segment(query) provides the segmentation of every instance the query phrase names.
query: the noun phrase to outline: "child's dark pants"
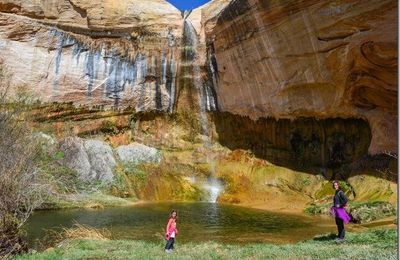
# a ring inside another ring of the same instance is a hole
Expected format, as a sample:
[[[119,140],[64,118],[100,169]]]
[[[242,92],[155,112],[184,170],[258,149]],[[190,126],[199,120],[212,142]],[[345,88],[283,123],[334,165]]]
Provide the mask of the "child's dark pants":
[[[167,242],[166,246],[165,247],[166,250],[172,250],[174,249],[173,245],[174,247],[174,238],[171,237]]]

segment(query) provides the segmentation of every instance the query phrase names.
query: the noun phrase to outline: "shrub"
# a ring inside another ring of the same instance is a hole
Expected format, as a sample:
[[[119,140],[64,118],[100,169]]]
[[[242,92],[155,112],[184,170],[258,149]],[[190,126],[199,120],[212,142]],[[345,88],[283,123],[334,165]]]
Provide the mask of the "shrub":
[[[390,202],[374,201],[376,202],[356,203],[352,203],[349,210],[352,215],[354,219],[361,223],[371,222],[371,221],[382,218],[386,217],[393,216],[396,214],[396,210]]]
[[[42,198],[46,188],[43,186],[34,164],[37,149],[35,143],[32,139],[23,117],[24,110],[27,106],[28,98],[24,99],[21,95],[16,95],[12,103],[9,93],[10,85],[10,76],[7,72],[2,62],[0,60],[0,235],[0,258],[26,251],[27,247],[20,229],[33,211],[37,207],[42,203]]]
[[[304,210],[306,213],[313,214],[329,214],[329,209],[331,205],[332,204],[312,204],[312,205],[308,207]]]
[[[393,216],[396,214],[396,210],[390,202],[375,201],[373,202],[353,202],[349,203],[347,210],[352,216],[355,223],[367,223],[379,219],[386,217]],[[329,208],[333,205],[330,203],[325,204],[312,204],[304,210],[306,213],[313,214],[329,214]]]

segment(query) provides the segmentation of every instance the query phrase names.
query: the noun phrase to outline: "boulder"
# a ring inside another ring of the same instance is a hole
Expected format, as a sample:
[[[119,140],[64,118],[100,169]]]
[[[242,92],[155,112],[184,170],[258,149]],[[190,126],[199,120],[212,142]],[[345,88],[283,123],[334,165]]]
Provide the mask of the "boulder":
[[[77,171],[79,177],[84,181],[95,183],[99,181],[103,183],[110,183],[113,179],[113,169],[116,164],[111,147],[107,144],[101,141],[95,140],[85,140],[75,137],[68,137],[60,142],[59,150],[64,153],[64,156],[62,162],[65,166]]]
[[[111,146],[101,141],[97,140],[86,140],[84,143],[85,150],[87,154],[89,161],[91,165],[91,170],[90,175],[92,179],[99,180],[103,182],[108,182],[112,181],[113,177],[113,169],[116,165],[116,162],[114,158],[113,153]]]
[[[85,181],[89,181],[92,180],[92,176],[90,175],[91,171],[91,166],[86,150],[84,146],[84,142],[82,139],[75,137],[68,137],[63,140],[61,140],[59,146],[59,150],[65,155],[62,159],[62,164],[69,168],[75,170],[80,178]]]
[[[131,163],[135,164],[146,163],[160,163],[162,159],[162,156],[160,152],[155,148],[147,146],[142,144],[136,143],[132,143],[132,144],[120,146],[116,148],[116,152],[120,160],[125,163]]]

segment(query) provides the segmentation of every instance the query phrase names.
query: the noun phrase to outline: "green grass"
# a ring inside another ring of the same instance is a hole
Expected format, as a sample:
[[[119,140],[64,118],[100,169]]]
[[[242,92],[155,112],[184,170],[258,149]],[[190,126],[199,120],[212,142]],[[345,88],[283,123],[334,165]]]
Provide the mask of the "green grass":
[[[171,254],[167,254],[163,252],[164,242],[154,243],[139,241],[121,241],[115,240],[111,241],[77,240],[64,241],[61,246],[41,253],[13,257],[17,260],[62,259],[143,259],[263,259],[370,259],[397,259],[397,234],[396,230],[391,229],[377,229],[368,231],[361,233],[348,233],[346,237],[346,242],[338,245],[332,239],[334,235],[331,234],[320,236],[313,239],[295,244],[280,245],[266,244],[234,245],[226,245],[213,242],[204,242],[198,243],[180,244],[178,239],[175,252]]]
[[[313,204],[308,207],[303,211],[310,214],[329,214],[329,210],[332,205],[331,203],[328,203],[324,204]]]

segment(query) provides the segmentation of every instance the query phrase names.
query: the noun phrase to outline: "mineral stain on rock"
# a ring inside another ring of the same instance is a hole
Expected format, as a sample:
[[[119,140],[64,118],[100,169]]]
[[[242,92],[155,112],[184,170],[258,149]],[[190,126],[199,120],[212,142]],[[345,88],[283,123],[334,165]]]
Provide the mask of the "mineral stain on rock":
[[[45,102],[71,102],[75,105],[96,106],[122,109],[131,108],[136,112],[157,112],[178,113],[188,110],[199,111],[220,111],[251,118],[255,123],[258,118],[299,121],[311,117],[315,122],[344,121],[360,122],[360,129],[369,129],[369,134],[362,134],[362,145],[364,153],[376,154],[397,149],[397,42],[397,3],[389,0],[364,2],[358,0],[330,2],[293,0],[289,1],[234,0],[212,1],[197,9],[182,13],[170,4],[160,0],[88,1],[17,3],[0,0],[0,56],[7,57],[6,63],[14,75],[15,86],[25,84],[33,85],[32,92]],[[349,156],[334,151],[346,150],[351,138],[337,134],[331,155],[327,154],[319,162],[326,164],[349,160]],[[305,142],[302,133],[294,131],[287,138],[293,152],[301,150]],[[318,133],[306,138],[311,147],[324,140]],[[366,142],[369,146],[365,152]]]

